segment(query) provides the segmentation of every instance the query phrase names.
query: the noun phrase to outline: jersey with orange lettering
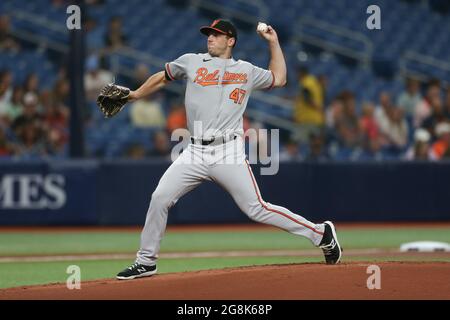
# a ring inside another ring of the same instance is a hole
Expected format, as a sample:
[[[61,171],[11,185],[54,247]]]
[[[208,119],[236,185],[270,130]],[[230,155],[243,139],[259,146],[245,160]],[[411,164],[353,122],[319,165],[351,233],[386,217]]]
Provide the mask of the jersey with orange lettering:
[[[186,79],[185,103],[189,132],[196,138],[208,139],[226,134],[243,134],[243,115],[250,95],[253,90],[264,89],[270,89],[274,83],[274,76],[272,71],[257,67],[246,61],[213,57],[209,53],[201,54],[193,54],[189,53],[181,56],[177,59],[165,65],[166,80]]]

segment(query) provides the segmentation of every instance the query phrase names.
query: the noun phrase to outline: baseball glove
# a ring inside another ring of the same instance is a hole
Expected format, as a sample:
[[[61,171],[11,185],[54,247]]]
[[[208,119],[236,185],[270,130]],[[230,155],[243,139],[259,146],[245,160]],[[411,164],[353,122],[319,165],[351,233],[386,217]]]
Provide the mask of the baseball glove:
[[[97,99],[97,104],[104,115],[108,118],[112,117],[122,110],[125,105],[128,101],[130,92],[130,89],[128,88],[116,85],[117,84],[110,83],[101,90],[99,95]]]

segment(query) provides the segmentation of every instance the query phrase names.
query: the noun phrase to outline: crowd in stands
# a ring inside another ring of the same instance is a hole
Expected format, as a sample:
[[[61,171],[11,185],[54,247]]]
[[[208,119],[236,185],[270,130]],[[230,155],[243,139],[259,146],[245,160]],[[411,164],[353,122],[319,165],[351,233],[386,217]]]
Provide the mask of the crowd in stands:
[[[39,80],[36,74],[29,74],[24,83],[20,85],[13,85],[12,72],[3,69],[0,73],[0,157],[31,159],[51,157],[65,157],[69,131],[68,127],[69,109],[67,105],[69,90],[69,84],[63,71],[51,90],[39,90]]]
[[[293,113],[292,119],[298,129],[282,142],[279,156],[281,161],[304,160],[310,161],[333,160],[386,160],[393,159],[416,160],[438,160],[450,158],[450,88],[436,78],[425,83],[413,78],[406,79],[404,92],[394,97],[388,92],[380,92],[378,101],[357,101],[354,93],[345,89],[344,83],[341,93],[334,97],[328,97],[326,76],[311,74],[305,65],[298,69],[298,81],[288,85],[297,86],[297,97],[292,97]],[[44,89],[37,74],[31,72],[23,83],[16,82],[10,69],[0,70],[0,157],[13,159],[68,158],[69,122],[69,85],[66,69],[61,66],[56,80],[50,89]],[[149,157],[169,157],[171,146],[169,138],[174,129],[186,127],[186,115],[181,100],[170,100],[169,105],[164,91],[142,100],[130,103],[127,107],[128,120],[127,125],[139,128],[154,128],[156,133],[150,136],[153,148],[149,150],[137,142],[130,144],[123,153],[123,157],[138,159]],[[84,81],[87,105],[94,105],[99,91],[104,85],[113,81],[114,75],[109,71],[104,59],[109,52],[127,45],[127,36],[122,30],[121,18],[113,17],[110,21],[106,33],[100,35],[94,20],[88,18],[83,22],[87,32],[88,54],[86,61]],[[20,51],[20,41],[10,35],[9,16],[3,15],[0,19],[0,51]],[[138,64],[132,77],[124,84],[135,90],[152,74],[146,64]],[[86,126],[92,125],[93,113],[99,111],[94,108],[86,108]],[[265,127],[262,123],[252,122],[246,117],[244,123],[245,128]]]
[[[354,93],[344,90],[326,104],[326,83],[308,72],[307,68],[301,67],[298,73],[298,94],[294,103],[294,119],[299,126],[294,139],[285,146],[294,159],[300,153],[303,159],[316,160],[326,159],[349,160],[386,160],[393,159],[416,160],[437,160],[450,158],[450,86],[445,86],[437,78],[424,83],[412,77],[406,79],[404,91],[395,98],[388,92],[380,92],[378,101],[366,101],[358,105]]]

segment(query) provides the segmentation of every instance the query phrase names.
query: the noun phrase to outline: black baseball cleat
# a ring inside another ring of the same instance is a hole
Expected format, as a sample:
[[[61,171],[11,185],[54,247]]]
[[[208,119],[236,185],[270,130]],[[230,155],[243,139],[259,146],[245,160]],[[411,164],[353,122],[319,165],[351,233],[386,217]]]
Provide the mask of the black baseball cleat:
[[[116,278],[120,280],[129,280],[142,277],[146,277],[154,275],[157,271],[156,265],[150,266],[143,265],[136,262],[130,266],[119,273],[118,273]]]
[[[336,264],[340,261],[342,254],[343,249],[341,248],[337,239],[335,227],[331,221],[324,221],[325,229],[322,240],[319,246],[322,250],[325,256],[326,264]]]

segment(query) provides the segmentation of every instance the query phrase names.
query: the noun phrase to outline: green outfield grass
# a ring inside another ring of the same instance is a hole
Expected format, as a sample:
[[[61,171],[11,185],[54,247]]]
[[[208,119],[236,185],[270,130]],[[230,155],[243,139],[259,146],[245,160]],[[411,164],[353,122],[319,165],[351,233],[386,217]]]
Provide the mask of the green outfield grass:
[[[123,253],[134,253],[138,249],[140,233],[127,231],[121,232],[78,232],[56,233],[49,232],[35,233],[17,232],[0,234],[0,257],[15,256],[78,254]],[[182,231],[168,231],[163,241],[161,252],[184,252],[246,250],[295,250],[314,249],[308,241],[279,230],[237,231],[192,232]],[[131,260],[109,260],[75,261],[51,262],[0,262],[0,288],[59,282],[65,282],[68,276],[66,270],[68,266],[74,264],[80,266],[82,273],[82,280],[113,278],[116,273],[131,263]],[[347,249],[398,248],[403,242],[426,240],[450,242],[450,227],[432,228],[379,228],[343,229],[337,232],[342,246]],[[323,261],[323,257],[316,256],[312,257],[241,257],[161,259],[158,264],[159,273],[176,272],[263,264],[319,262]],[[413,261],[419,258],[399,256],[390,254],[383,257],[357,256],[344,257],[344,261]],[[427,261],[450,261],[450,257],[446,258],[438,258],[428,257]]]
[[[102,253],[120,253],[135,252],[139,245],[140,232],[125,232],[80,232],[58,233],[45,232],[41,233],[28,233],[24,232],[0,234],[0,256],[46,255],[53,254]],[[163,240],[161,248],[163,252],[184,252],[230,250],[260,250],[283,249],[311,249],[311,244],[308,240],[294,236],[286,232],[274,229],[274,230],[194,232],[167,232]],[[349,249],[358,248],[395,248],[404,242],[426,240],[450,242],[450,226],[440,228],[386,228],[338,229],[339,240],[342,246]]]

